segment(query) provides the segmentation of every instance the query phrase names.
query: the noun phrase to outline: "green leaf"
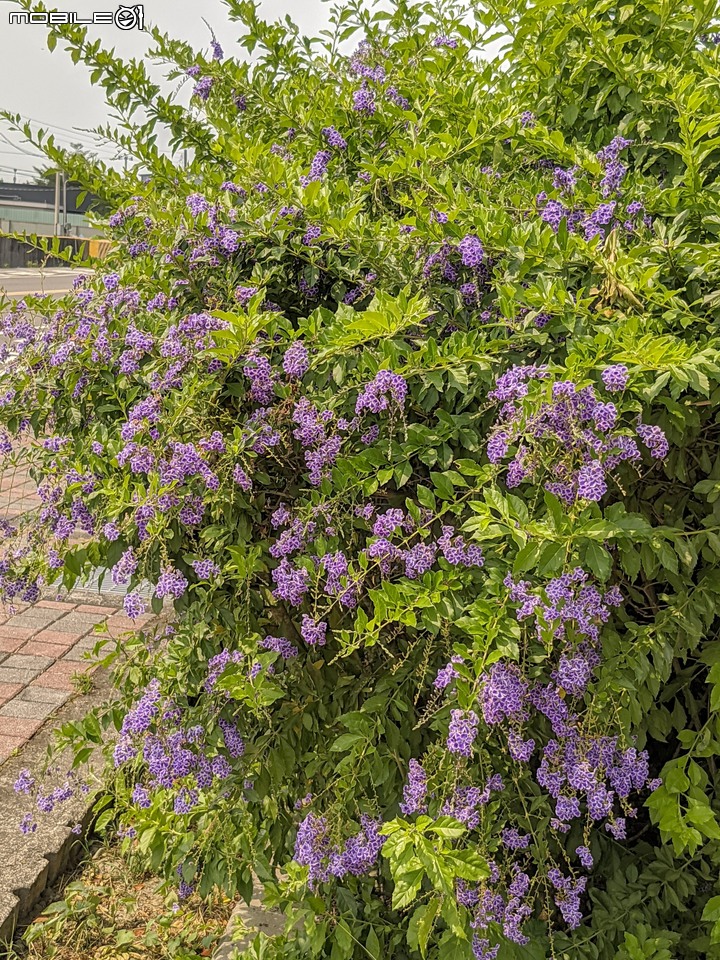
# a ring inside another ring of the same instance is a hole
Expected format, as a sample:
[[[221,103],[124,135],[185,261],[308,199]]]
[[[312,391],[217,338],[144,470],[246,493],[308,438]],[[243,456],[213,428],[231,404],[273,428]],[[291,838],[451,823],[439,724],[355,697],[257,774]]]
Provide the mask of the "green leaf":
[[[612,558],[608,551],[598,543],[591,541],[585,544],[585,562],[600,581],[604,581],[608,578],[612,567]]]
[[[485,860],[473,850],[468,849],[446,854],[446,861],[449,865],[455,876],[470,880],[479,881],[489,876],[489,869]]]
[[[447,475],[435,472],[430,472],[430,478],[441,499],[446,500],[453,500],[455,496],[453,484]]]
[[[427,955],[427,944],[431,933],[439,910],[441,905],[441,900],[437,897],[433,897],[424,908],[420,908],[424,911],[417,925],[417,940],[421,955],[424,959]]]
[[[344,752],[360,741],[364,741],[366,738],[363,734],[347,733],[339,736],[332,744],[330,748],[331,752]]]
[[[716,921],[720,920],[720,896],[713,896],[704,906],[701,919],[709,921]]]

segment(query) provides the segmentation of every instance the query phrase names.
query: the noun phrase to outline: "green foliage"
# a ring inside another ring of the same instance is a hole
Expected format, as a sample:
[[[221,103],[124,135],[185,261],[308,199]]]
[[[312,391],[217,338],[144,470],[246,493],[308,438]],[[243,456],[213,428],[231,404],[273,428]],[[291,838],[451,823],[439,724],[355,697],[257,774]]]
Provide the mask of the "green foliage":
[[[12,436],[28,417],[33,438],[68,437],[61,453],[36,443],[10,454],[62,489],[57,508],[70,510],[82,492],[97,523],[117,522],[121,535],[63,549],[65,587],[135,547],[141,563],[132,585],[172,564],[188,578],[170,638],[130,638],[115,651],[119,703],[64,734],[83,760],[154,678],[219,754],[224,748],[219,718],[239,723],[247,748],[221,789],[203,791],[189,814],[176,813],[169,789],[138,810],[129,794],[143,774],[140,758],[114,772],[112,787],[140,854],[164,877],[251,898],[254,873],[288,917],[287,937],[258,939],[247,957],[466,960],[472,955],[471,911],[455,897],[456,880],[483,887],[502,852],[501,829],[518,826],[531,840],[516,862],[531,872],[533,914],[522,946],[491,924],[500,959],[555,957],[591,960],[720,958],[720,809],[717,798],[720,745],[720,427],[716,413],[720,396],[720,91],[715,2],[492,2],[486,9],[398,2],[385,12],[354,1],[335,8],[330,31],[311,42],[293,24],[265,24],[255,4],[226,0],[253,63],[212,60],[153,31],[154,55],[177,80],[193,68],[213,82],[207,98],[184,109],[153,82],[144,63],[123,63],[79,27],[58,28],[49,39],[87,67],[120,121],[110,137],[137,160],[128,178],[84,157],[65,157],[42,132],[34,139],[79,182],[125,213],[107,264],[139,298],[138,309],[107,301],[98,278],[88,334],[77,298],[68,297],[53,346],[75,345],[60,364],[35,345],[1,380],[17,392],[2,407],[2,424]],[[469,762],[444,749],[452,709],[473,710],[493,663],[520,664],[531,682],[545,682],[558,657],[553,625],[535,631],[517,615],[504,584],[508,574],[537,588],[580,565],[603,591],[617,585],[625,601],[601,629],[602,656],[590,692],[578,697],[584,736],[608,734],[648,752],[651,772],[663,785],[626,803],[627,839],[575,822],[567,836],[553,826],[554,809],[529,766],[513,762],[501,732],[487,724]],[[544,483],[574,445],[528,434],[537,476],[513,485],[503,463],[487,455],[499,411],[491,393],[499,376],[518,365],[548,367],[516,405],[529,424],[562,380],[602,392],[602,371],[620,363],[629,369],[628,387],[614,396],[619,436],[633,438],[639,422],[662,428],[670,453],[619,464],[601,497],[564,501]],[[408,384],[408,398],[379,417],[377,440],[345,444],[317,484],[311,482],[290,414],[304,396],[336,421],[352,419],[358,394],[382,370],[391,370]],[[439,561],[419,575],[384,575],[365,547],[370,531],[357,512],[367,503],[406,511],[415,528],[397,543],[427,543],[447,524],[484,552],[483,569]],[[122,428],[147,396],[160,396],[159,437],[141,439],[160,458],[171,442],[190,444],[221,431],[227,448],[213,461],[218,491],[172,482],[128,465]],[[335,845],[357,832],[362,814],[383,821],[383,852],[372,871],[314,887],[292,853],[307,794]],[[272,401],[282,444],[259,454],[247,438],[255,404],[244,367],[254,346],[279,373],[285,349],[298,338],[311,348],[310,367],[301,384],[279,375]],[[435,799],[501,772],[506,790],[492,795],[473,829],[444,813],[400,816],[409,761],[425,757]],[[273,592],[277,538],[270,519],[282,501],[323,529],[296,563],[314,585],[301,610]],[[633,141],[614,219],[599,236],[586,236],[583,217],[608,202],[599,152],[619,134]],[[594,856],[580,928],[570,929],[545,874],[552,864],[580,876],[574,853],[582,843]],[[363,589],[355,609],[322,590],[313,560],[343,548]],[[164,381],[175,353],[162,351],[183,319],[198,313],[222,322],[185,360],[179,384]],[[385,68],[372,117],[352,108],[362,80],[347,67],[346,47],[366,39],[370,65]],[[184,524],[172,508],[155,512],[140,538],[135,507],[171,493],[205,498],[203,521]],[[213,229],[187,211],[189,194],[206,196],[239,245],[216,259],[204,246]],[[348,139],[323,176],[303,185],[329,125]],[[122,369],[117,355],[132,322],[153,337],[134,369]],[[483,240],[485,277],[463,270],[456,245],[470,234]],[[328,624],[327,646],[302,643],[302,613]],[[207,691],[208,661],[222,650],[243,653]],[[297,643],[302,654],[292,663],[258,644],[267,634]],[[453,655],[463,658],[453,690],[441,695],[432,682]],[[568,206],[556,230],[543,218],[541,192]],[[183,171],[157,145],[161,130],[192,162]],[[35,540],[24,571],[56,576]],[[553,186],[554,168],[576,169],[572,198]],[[221,570],[214,580],[193,575],[192,563],[210,557]],[[506,43],[497,62],[477,58],[492,36]],[[96,476],[93,490],[60,480],[71,470]],[[252,491],[231,480],[238,463],[252,476]],[[166,310],[147,306],[159,292],[178,301]],[[456,275],[429,259],[450,250]],[[642,203],[648,222],[626,212],[630,202]],[[456,48],[433,45],[438,34],[458,40]]]

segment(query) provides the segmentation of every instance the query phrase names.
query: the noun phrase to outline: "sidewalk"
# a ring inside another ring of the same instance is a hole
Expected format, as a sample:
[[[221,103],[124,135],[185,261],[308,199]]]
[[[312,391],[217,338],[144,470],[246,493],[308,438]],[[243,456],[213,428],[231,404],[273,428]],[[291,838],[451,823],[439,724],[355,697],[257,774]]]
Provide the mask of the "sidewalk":
[[[83,849],[80,837],[75,835],[74,824],[80,822],[83,832],[90,823],[93,798],[78,795],[52,813],[41,816],[36,832],[23,835],[18,827],[28,808],[28,799],[12,787],[22,769],[40,770],[57,725],[80,720],[112,695],[107,671],[99,671],[90,684],[86,682],[98,667],[84,657],[104,637],[116,638],[154,619],[148,615],[133,623],[122,611],[123,590],[99,592],[96,576],[92,582],[63,597],[52,587],[35,604],[15,604],[12,610],[0,608],[0,845],[5,853],[0,865],[0,952],[12,937],[18,922],[28,917],[41,894]],[[0,463],[0,517],[12,521],[39,504],[35,486],[24,468],[3,469]],[[55,773],[60,787],[64,776]]]
[[[142,625],[139,620],[134,624],[115,606],[65,601],[42,600],[8,617],[0,617],[0,764],[28,742],[50,716],[81,688],[73,680],[74,676],[92,673],[97,668],[83,658],[105,634],[113,637]],[[96,624],[104,624],[103,635],[95,632]],[[151,618],[145,617],[141,621],[145,623]]]
[[[132,622],[122,611],[122,597],[125,591],[99,591],[94,582],[60,600],[45,598],[33,604],[15,604],[12,613],[0,606],[0,765],[28,742],[51,716],[74,694],[80,691],[82,682],[72,680],[97,669],[85,657],[105,635],[113,638],[144,625],[152,618],[148,615]],[[13,468],[0,474],[0,517],[11,521],[39,504],[35,486],[25,470]],[[102,633],[95,631],[98,624],[102,624]]]

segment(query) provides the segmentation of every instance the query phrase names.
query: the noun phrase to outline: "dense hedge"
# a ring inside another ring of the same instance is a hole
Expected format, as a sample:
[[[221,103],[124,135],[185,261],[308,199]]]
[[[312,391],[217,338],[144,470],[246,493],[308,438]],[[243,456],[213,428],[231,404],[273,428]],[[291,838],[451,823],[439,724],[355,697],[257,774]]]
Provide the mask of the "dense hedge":
[[[255,958],[720,957],[720,860],[716,756],[720,753],[719,510],[720,258],[720,90],[713,2],[498,3],[475,9],[396,3],[388,14],[352,2],[336,9],[330,32],[311,44],[293,26],[264,24],[252,4],[226,0],[253,62],[228,60],[215,41],[206,56],[156,33],[154,56],[194,90],[188,111],[161,93],[141,63],[123,64],[78,27],[52,33],[104,88],[119,123],[112,136],[153,176],[149,183],[62,154],[51,140],[26,132],[117,211],[109,218],[116,253],[60,303],[18,303],[2,321],[17,356],[6,355],[0,397],[6,463],[31,462],[44,505],[31,523],[4,527],[3,597],[32,601],[40,579],[71,586],[98,565],[129,590],[125,609],[135,620],[145,612],[142,583],[152,586],[154,612],[170,597],[177,615],[164,633],[126,639],[115,652],[119,703],[85,723],[76,758],[107,742],[110,792],[127,843],[186,894],[220,887],[250,897],[253,871],[288,915],[288,936],[249,949]],[[154,143],[161,128],[193,159],[182,171]],[[482,47],[500,35],[506,55],[485,62]]]

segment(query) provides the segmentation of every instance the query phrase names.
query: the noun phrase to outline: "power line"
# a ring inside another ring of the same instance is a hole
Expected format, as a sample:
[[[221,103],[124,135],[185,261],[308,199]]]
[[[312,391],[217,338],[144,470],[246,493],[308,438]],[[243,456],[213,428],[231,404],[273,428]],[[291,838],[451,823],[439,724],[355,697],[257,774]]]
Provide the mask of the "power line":
[[[23,148],[15,144],[6,136],[0,131],[0,137],[6,143],[19,153],[40,158],[47,156],[42,152],[33,147],[32,151]],[[89,145],[81,144],[82,149],[97,153],[100,159],[115,159],[114,152],[107,147],[97,148],[91,151]],[[70,150],[72,145],[58,144],[61,149]],[[105,156],[100,155],[100,150],[105,151]],[[0,151],[6,153],[10,151]]]
[[[37,175],[37,170],[30,170],[26,168],[5,166],[4,166],[0,166],[0,170],[8,172],[14,172],[16,171],[33,175]]]
[[[5,134],[0,131],[0,138],[11,146],[15,148],[18,152],[32,156],[32,153],[14,144]]]
[[[95,136],[97,135],[90,131],[66,127],[58,124],[47,122],[31,117],[26,117],[24,118],[43,127],[53,127],[75,135],[89,137]]]
[[[0,149],[0,154],[11,155],[12,155],[14,151],[12,150],[4,150]],[[39,158],[44,155],[38,152],[38,158]]]
[[[50,127],[59,130],[76,138],[87,140],[91,142],[95,142],[99,139],[105,139],[104,136],[90,131],[86,131],[69,128],[57,124],[47,123],[32,117],[26,117],[27,120],[43,128]]]

